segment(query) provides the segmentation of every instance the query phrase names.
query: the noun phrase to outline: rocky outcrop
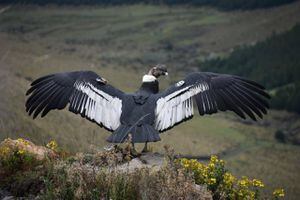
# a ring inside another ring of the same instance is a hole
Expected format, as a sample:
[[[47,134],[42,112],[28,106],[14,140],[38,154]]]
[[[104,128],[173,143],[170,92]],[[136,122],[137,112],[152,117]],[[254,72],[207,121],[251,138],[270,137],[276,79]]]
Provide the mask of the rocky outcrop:
[[[4,154],[0,154],[0,158],[11,160],[10,158],[18,158],[19,162],[12,165],[1,173],[2,168],[6,162],[0,162],[0,184],[3,188],[0,187],[0,200],[21,199],[41,199],[45,193],[46,186],[45,181],[52,185],[53,189],[50,193],[57,193],[58,196],[62,195],[66,195],[66,186],[70,190],[75,199],[94,199],[90,196],[86,196],[90,190],[98,190],[97,196],[112,194],[112,192],[119,192],[114,188],[120,188],[125,190],[132,188],[130,192],[138,196],[144,195],[149,196],[157,195],[161,199],[173,199],[175,198],[212,200],[212,195],[204,185],[197,185],[192,178],[183,173],[183,169],[174,164],[174,156],[167,152],[165,156],[157,153],[153,153],[133,154],[131,144],[122,148],[118,146],[113,147],[100,152],[90,153],[78,153],[72,156],[62,157],[59,151],[51,149],[51,144],[46,147],[36,145],[27,140],[21,139],[14,140],[10,139],[6,139],[0,144],[0,148],[4,151]],[[18,167],[17,165],[22,165],[27,154],[42,162],[33,162],[27,163],[26,167]],[[9,149],[8,153],[5,153],[6,149]],[[102,177],[99,181],[96,177]]]
[[[157,153],[153,153],[149,152],[150,153],[146,153],[142,154],[138,157],[134,158],[130,161],[123,164],[117,166],[117,170],[122,171],[132,171],[136,169],[147,168],[152,168],[152,170],[156,170],[156,171],[160,169],[166,161],[165,161],[163,156],[162,155]]]

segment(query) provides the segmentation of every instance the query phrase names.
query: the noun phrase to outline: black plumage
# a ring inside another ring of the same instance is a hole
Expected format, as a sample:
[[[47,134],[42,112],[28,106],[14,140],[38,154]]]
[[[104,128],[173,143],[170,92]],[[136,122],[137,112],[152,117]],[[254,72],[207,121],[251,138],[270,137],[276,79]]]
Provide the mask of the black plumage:
[[[81,71],[53,74],[42,77],[32,82],[31,87],[26,94],[30,95],[26,103],[26,111],[35,118],[40,114],[43,118],[50,110],[57,109],[64,109],[69,103],[69,110],[74,113],[80,115],[112,132],[113,132],[107,140],[113,143],[124,142],[130,132],[133,143],[140,142],[154,142],[160,140],[159,133],[166,131],[176,125],[193,117],[193,98],[197,106],[200,115],[211,114],[221,111],[231,110],[239,116],[244,119],[248,116],[255,121],[257,117],[262,118],[267,112],[269,96],[263,86],[253,81],[242,78],[237,76],[204,72],[198,72],[192,73],[182,80],[174,84],[164,91],[159,92],[159,84],[157,78],[162,75],[166,75],[167,71],[165,67],[160,65],[151,69],[148,74],[143,77],[143,83],[136,93],[126,94],[106,83],[106,80],[91,71]]]

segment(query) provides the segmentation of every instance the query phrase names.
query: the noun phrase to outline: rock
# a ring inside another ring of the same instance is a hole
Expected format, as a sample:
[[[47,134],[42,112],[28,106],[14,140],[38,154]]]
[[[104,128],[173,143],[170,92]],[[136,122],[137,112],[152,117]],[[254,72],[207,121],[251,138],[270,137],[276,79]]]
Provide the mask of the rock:
[[[164,157],[161,155],[157,153],[152,153],[148,152],[150,153],[145,153],[143,154],[139,157],[135,158],[128,162],[123,164],[116,167],[117,170],[124,171],[128,171],[130,172],[135,170],[136,169],[147,168],[151,168],[156,171],[160,169],[163,166],[164,162]]]
[[[7,196],[3,198],[1,199],[3,200],[13,200],[17,199],[13,196]]]
[[[160,154],[156,153],[152,153],[150,152],[148,153],[142,154],[139,158],[144,164],[152,166],[159,166],[163,165],[164,159],[164,157]]]
[[[0,148],[6,147],[10,149],[24,150],[24,151],[34,155],[37,160],[43,160],[46,158],[57,158],[58,156],[58,154],[52,150],[43,146],[40,146],[36,145],[30,141],[23,139],[11,140],[13,139],[8,138],[1,142],[0,144]]]
[[[212,196],[211,192],[209,192],[206,186],[200,185],[195,184],[195,189],[201,193],[202,194],[202,198],[200,199],[205,200],[211,200],[213,199]]]
[[[2,200],[7,197],[11,196],[11,194],[7,191],[0,189],[0,199]]]
[[[17,199],[15,197],[11,195],[11,193],[5,190],[0,189],[0,200],[12,200]]]
[[[280,129],[275,132],[275,137],[279,142],[286,143],[290,143],[296,145],[300,145],[300,128],[296,128],[298,129],[289,130],[285,129]]]

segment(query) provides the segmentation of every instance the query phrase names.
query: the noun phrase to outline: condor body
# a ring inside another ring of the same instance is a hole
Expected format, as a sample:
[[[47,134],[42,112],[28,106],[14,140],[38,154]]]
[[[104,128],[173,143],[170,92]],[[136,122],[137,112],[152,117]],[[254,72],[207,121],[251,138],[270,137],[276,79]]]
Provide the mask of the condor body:
[[[79,114],[87,119],[112,132],[107,141],[114,143],[120,143],[125,141],[130,133],[133,143],[150,142],[160,141],[159,134],[186,120],[191,119],[194,114],[193,101],[195,101],[200,115],[211,114],[221,111],[231,110],[239,116],[245,119],[248,115],[251,119],[256,120],[257,116],[261,118],[267,113],[269,95],[265,92],[264,87],[257,83],[237,76],[204,72],[195,72],[190,74],[183,79],[172,85],[164,91],[159,92],[159,84],[158,79],[160,76],[167,75],[167,71],[164,65],[157,65],[150,70],[149,73],[143,76],[141,86],[136,92],[128,94],[121,91],[108,84],[106,80],[95,73],[90,71],[81,71],[61,73],[44,76],[36,80],[31,84],[31,88],[27,91],[27,95],[30,95],[26,103],[26,111],[35,118],[40,114],[43,118],[50,110],[57,109],[62,109],[69,105],[69,110],[74,113]]]

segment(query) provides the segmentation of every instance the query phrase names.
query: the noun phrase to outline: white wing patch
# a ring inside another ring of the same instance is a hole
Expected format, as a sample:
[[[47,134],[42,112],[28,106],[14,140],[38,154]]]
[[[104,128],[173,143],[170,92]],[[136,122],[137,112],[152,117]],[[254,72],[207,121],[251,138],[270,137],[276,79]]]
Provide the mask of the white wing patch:
[[[177,88],[178,87],[182,86],[185,82],[182,80],[176,83]]]
[[[121,99],[112,96],[98,89],[89,83],[83,82],[75,82],[74,86],[76,90],[82,93],[82,95],[78,94],[72,98],[72,101],[70,102],[70,106],[76,109],[80,113],[85,115],[88,119],[93,120],[99,124],[100,124],[111,130],[115,130],[119,127],[120,123],[120,118],[122,110],[122,103]]]
[[[187,118],[193,116],[193,106],[192,97],[197,94],[201,92],[205,91],[209,89],[208,83],[201,83],[185,87],[170,94],[157,100],[156,111],[155,110],[156,117],[155,126],[156,130],[162,131],[167,129],[182,121]],[[184,85],[184,80],[183,82],[181,85]],[[177,87],[178,82],[176,85]]]

